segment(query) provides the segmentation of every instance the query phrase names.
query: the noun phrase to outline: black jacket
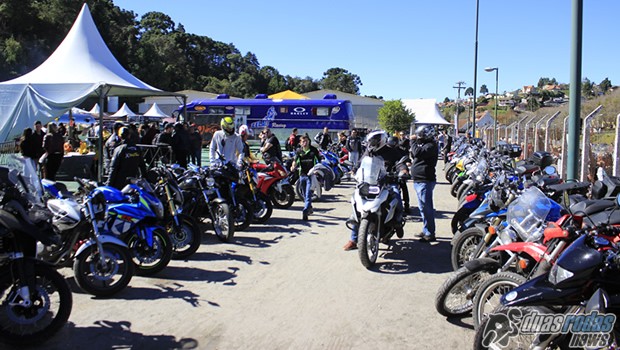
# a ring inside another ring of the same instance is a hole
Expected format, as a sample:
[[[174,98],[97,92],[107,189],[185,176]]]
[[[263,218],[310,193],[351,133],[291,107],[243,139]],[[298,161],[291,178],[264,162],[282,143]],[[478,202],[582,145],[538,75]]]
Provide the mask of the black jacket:
[[[138,177],[140,170],[144,176],[146,173],[146,169],[140,149],[136,145],[123,143],[121,145],[115,148],[112,158],[110,166],[111,167],[107,185],[112,186],[118,189],[122,189],[128,182],[127,177]]]
[[[369,156],[378,156],[382,157],[385,163],[385,167],[388,172],[394,172],[393,166],[401,159],[408,154],[400,149],[401,148],[395,147],[393,148],[385,145],[376,150],[367,150],[362,157]]]
[[[438,157],[438,148],[437,143],[433,140],[429,141],[423,142],[414,142],[411,147],[412,166],[410,174],[414,182],[432,182],[436,181],[436,174],[435,169]]]

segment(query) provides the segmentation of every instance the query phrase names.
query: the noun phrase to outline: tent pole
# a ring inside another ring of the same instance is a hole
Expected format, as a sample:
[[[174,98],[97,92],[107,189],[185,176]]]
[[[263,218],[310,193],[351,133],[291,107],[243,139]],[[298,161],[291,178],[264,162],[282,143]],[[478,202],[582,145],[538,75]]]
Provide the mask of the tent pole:
[[[98,140],[97,151],[98,155],[97,159],[98,163],[97,179],[98,183],[103,181],[103,118],[104,104],[104,100],[106,93],[104,90],[107,85],[101,85],[99,93],[99,121]]]

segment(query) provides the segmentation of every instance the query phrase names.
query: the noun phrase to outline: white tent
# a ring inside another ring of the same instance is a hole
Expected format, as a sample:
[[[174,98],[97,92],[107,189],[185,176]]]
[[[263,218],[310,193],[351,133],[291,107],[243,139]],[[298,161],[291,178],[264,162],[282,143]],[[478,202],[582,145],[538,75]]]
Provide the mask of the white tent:
[[[403,99],[402,102],[406,109],[416,114],[415,115],[415,124],[449,125],[451,125],[444,117],[440,111],[436,103],[436,99]]]
[[[97,104],[95,104],[88,113],[95,115],[99,115],[100,113],[99,105]]]
[[[129,117],[134,117],[138,115],[135,113],[124,103],[119,110],[110,116],[110,117],[114,118]]]
[[[166,114],[162,111],[161,110],[157,104],[158,103],[153,103],[153,104],[149,110],[143,114],[144,117],[159,118],[165,118],[170,116]]]
[[[5,141],[20,134],[25,127],[32,126],[37,119],[46,122],[61,115],[87,98],[93,96],[99,97],[99,109],[103,112],[103,101],[106,96],[153,96],[157,95],[178,96],[182,95],[159,90],[139,80],[124,69],[111,53],[97,30],[87,5],[84,4],[73,26],[61,44],[49,58],[34,70],[18,78],[0,83],[0,141]]]

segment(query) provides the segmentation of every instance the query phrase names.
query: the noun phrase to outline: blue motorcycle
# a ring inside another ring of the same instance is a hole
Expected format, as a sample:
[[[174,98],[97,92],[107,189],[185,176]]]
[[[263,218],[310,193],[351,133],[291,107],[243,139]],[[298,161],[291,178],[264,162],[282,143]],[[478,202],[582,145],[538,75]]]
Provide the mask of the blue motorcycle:
[[[133,261],[136,267],[136,274],[145,276],[154,274],[165,268],[170,261],[173,253],[173,245],[170,237],[165,229],[157,224],[164,216],[164,207],[160,200],[154,195],[154,191],[149,183],[143,179],[133,179],[131,184],[127,185],[121,190],[108,186],[93,187],[93,182],[81,179],[76,179],[82,189],[90,190],[92,196],[98,193],[103,194],[108,204],[108,210],[104,218],[97,223],[100,233],[117,235],[126,243],[131,253]]]

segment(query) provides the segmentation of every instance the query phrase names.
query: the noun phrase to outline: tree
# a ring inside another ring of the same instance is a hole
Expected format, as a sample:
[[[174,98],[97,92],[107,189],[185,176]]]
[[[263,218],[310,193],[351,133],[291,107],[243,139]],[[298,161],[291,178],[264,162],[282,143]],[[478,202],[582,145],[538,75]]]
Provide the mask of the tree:
[[[537,86],[539,89],[546,85],[557,85],[557,82],[555,78],[552,78],[550,79],[546,77],[541,77],[538,82]]]
[[[467,96],[473,96],[474,92],[473,87],[468,87],[465,91],[464,95]]]
[[[391,134],[398,131],[404,130],[408,130],[415,119],[415,114],[406,109],[401,100],[391,100],[385,102],[383,107],[378,110],[378,122],[381,128],[387,131]]]
[[[359,95],[359,86],[363,85],[361,81],[360,77],[355,74],[351,73],[346,70],[342,68],[331,68],[323,73],[323,77],[319,84],[320,88],[325,89],[335,90],[343,92],[348,93]]]
[[[599,85],[600,88],[602,92],[606,93],[612,86],[611,81],[606,77]]]
[[[532,112],[537,110],[540,108],[540,104],[537,98],[533,96],[532,96],[527,99],[527,109]]]
[[[488,93],[488,89],[486,85],[487,84],[482,84],[480,88],[480,93],[484,95],[486,95]]]
[[[584,97],[589,97],[593,96],[593,89],[594,85],[587,77],[582,80],[581,92]]]
[[[451,101],[449,97],[445,97],[444,101],[442,102],[446,103],[449,103]]]

